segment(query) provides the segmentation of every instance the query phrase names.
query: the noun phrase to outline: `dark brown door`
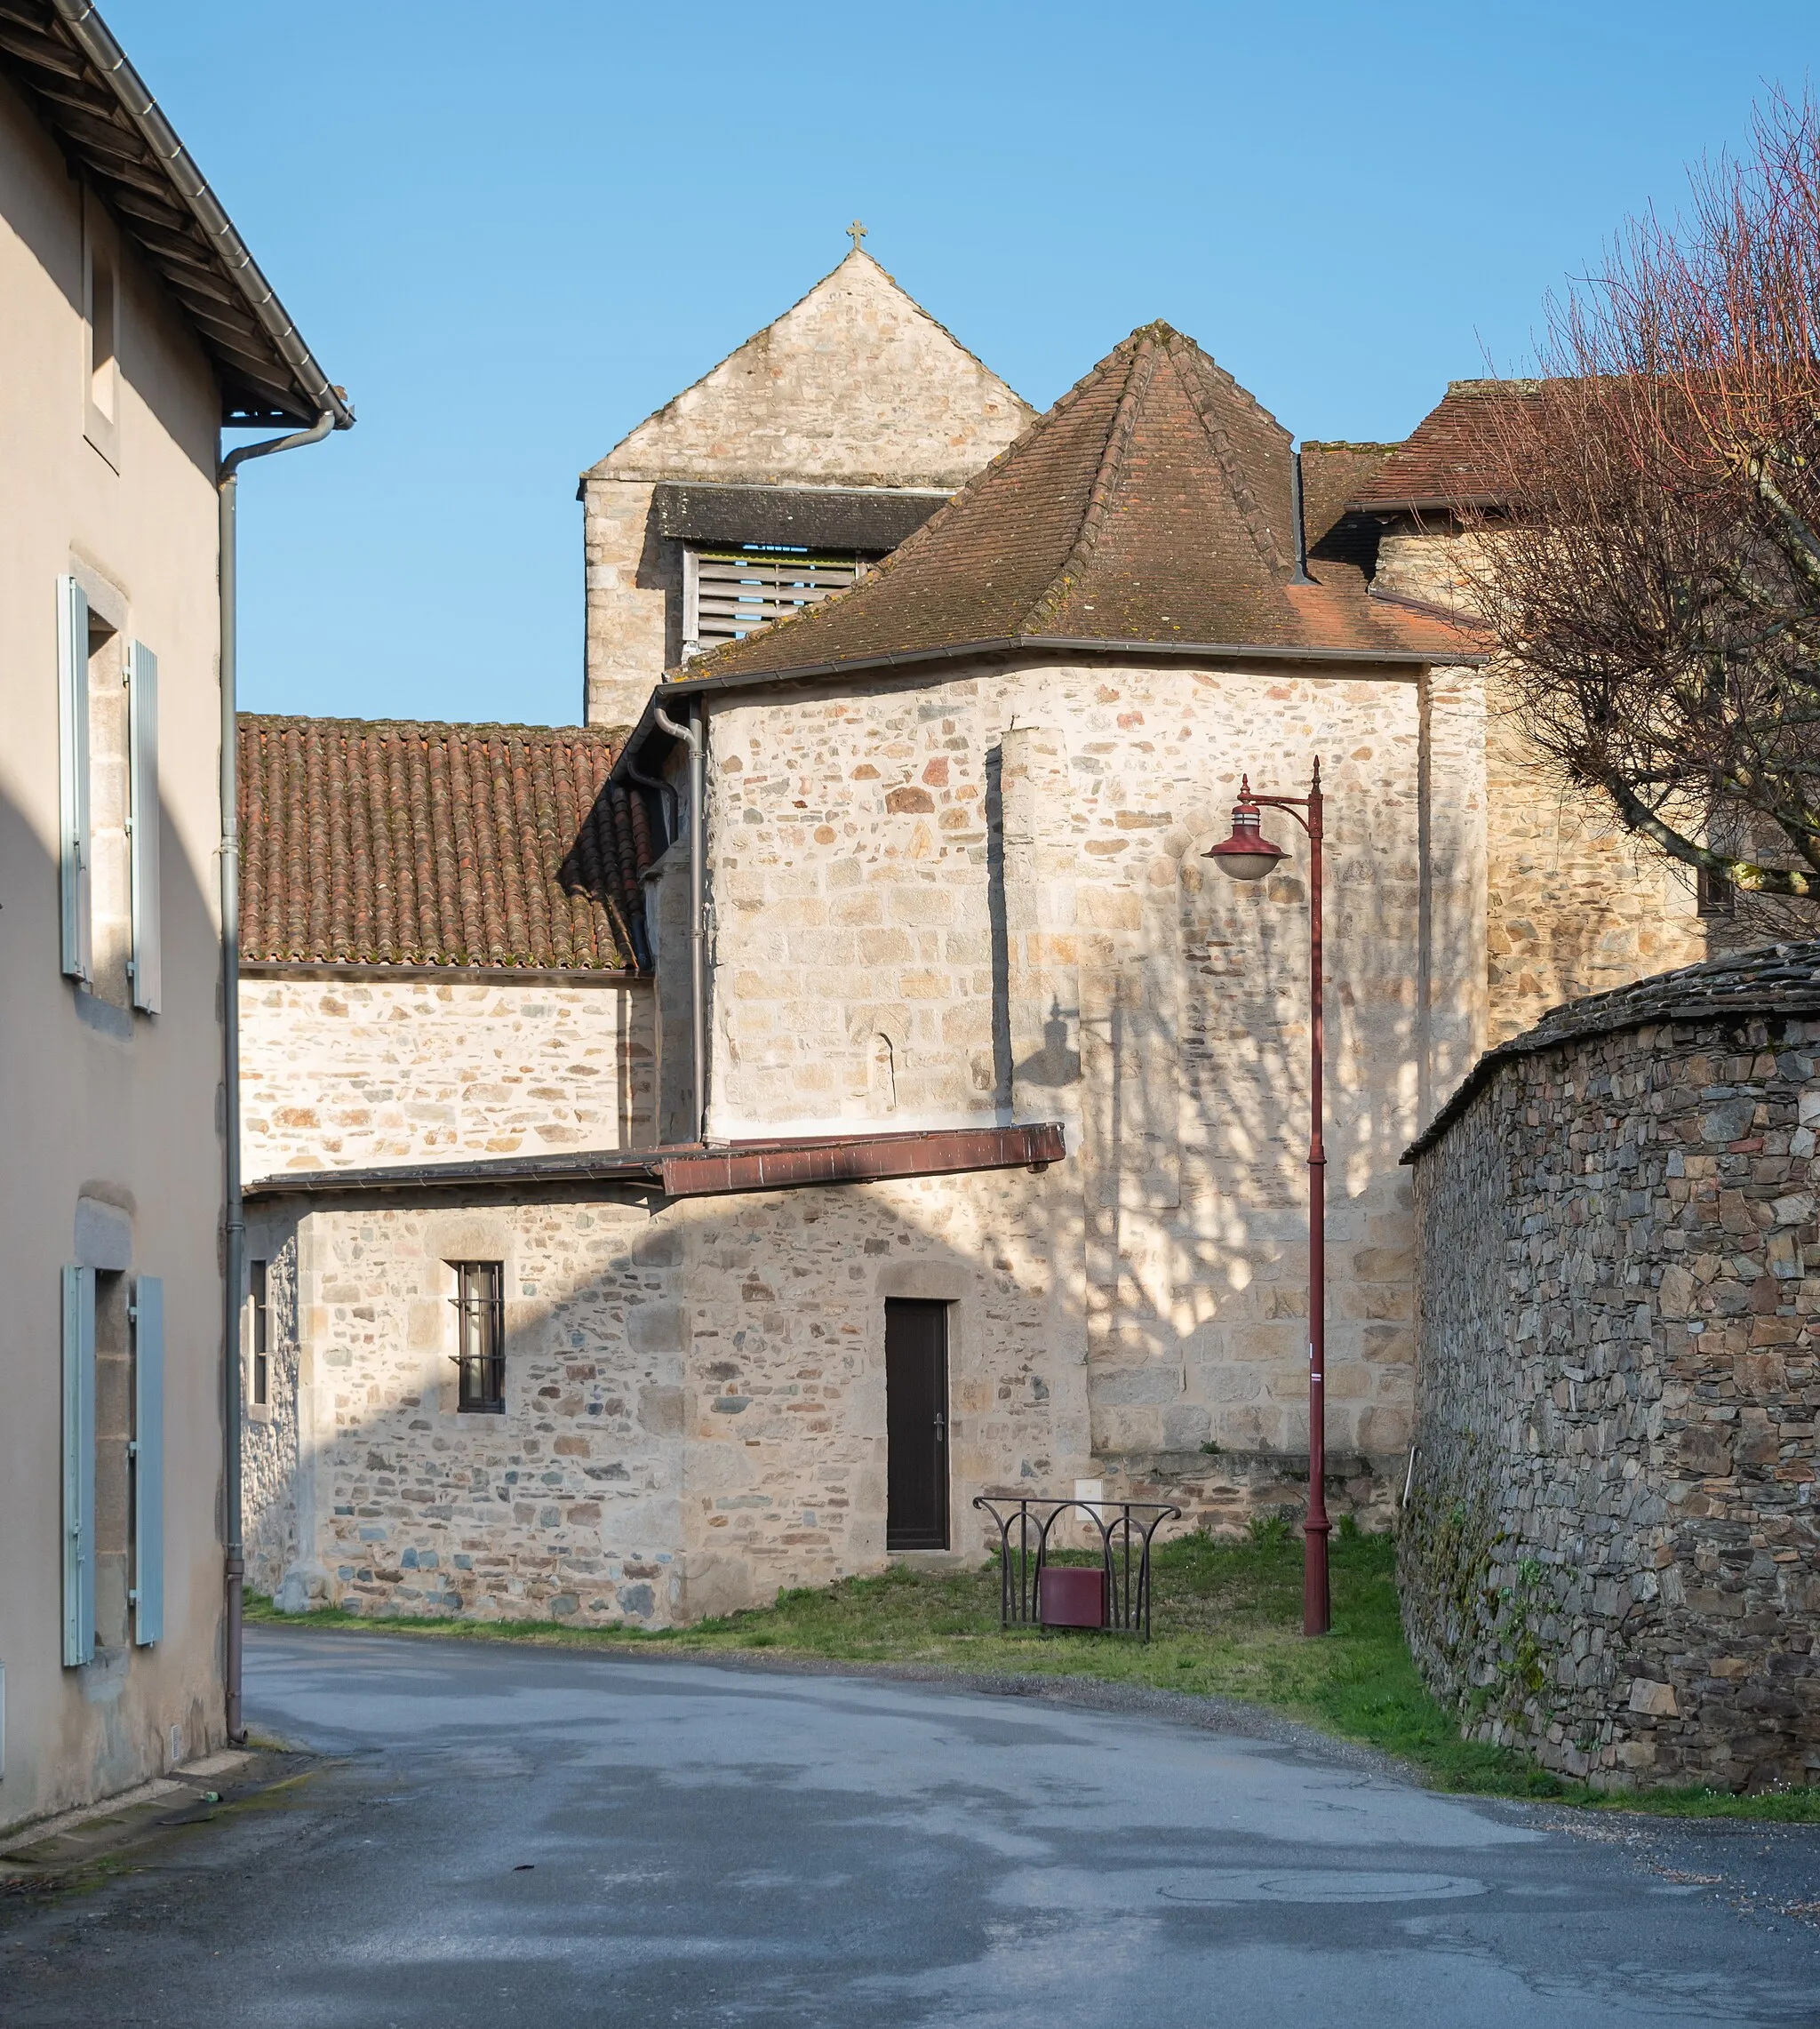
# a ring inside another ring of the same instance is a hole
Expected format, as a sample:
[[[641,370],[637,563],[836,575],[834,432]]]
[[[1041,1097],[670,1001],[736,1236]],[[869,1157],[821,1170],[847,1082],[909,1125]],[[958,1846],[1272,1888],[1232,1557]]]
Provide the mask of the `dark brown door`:
[[[949,1476],[948,1473],[946,1305],[939,1302],[888,1300],[886,1306],[886,1361],[888,1463],[887,1550],[946,1549],[948,1546]]]

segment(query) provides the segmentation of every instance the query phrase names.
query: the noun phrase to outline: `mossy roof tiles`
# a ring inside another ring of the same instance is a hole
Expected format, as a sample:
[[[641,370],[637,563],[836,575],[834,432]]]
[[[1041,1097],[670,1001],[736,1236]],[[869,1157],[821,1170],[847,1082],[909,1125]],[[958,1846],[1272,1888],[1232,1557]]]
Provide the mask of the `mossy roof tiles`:
[[[1357,512],[1389,513],[1496,506],[1501,489],[1494,459],[1499,413],[1523,397],[1532,383],[1497,379],[1454,380],[1442,400],[1408,438],[1364,478],[1349,502]]]
[[[636,970],[633,922],[642,909],[640,875],[652,857],[644,804],[606,781],[616,749],[604,734],[579,728],[424,723],[243,715],[239,722],[238,797],[242,851],[240,955],[246,963],[347,964],[627,971]]]
[[[1289,435],[1192,339],[1158,323],[1135,332],[875,570],[843,594],[698,659],[676,674],[696,678],[779,674],[980,643],[1073,641],[1111,644],[1219,644],[1272,651],[1455,659],[1479,644],[1438,616],[1371,598],[1364,570],[1351,557],[1310,558],[1313,584],[1296,585]]]

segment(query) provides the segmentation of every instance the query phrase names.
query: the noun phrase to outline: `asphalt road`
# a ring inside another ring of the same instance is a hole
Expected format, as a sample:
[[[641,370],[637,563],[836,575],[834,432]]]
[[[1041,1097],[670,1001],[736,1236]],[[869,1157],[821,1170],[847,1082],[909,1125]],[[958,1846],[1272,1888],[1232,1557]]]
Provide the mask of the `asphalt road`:
[[[0,1921],[0,2020],[12,2029],[52,2025],[223,2025],[235,2029],[564,2029],[579,2025],[967,2025],[967,2029],[1395,2029],[1820,2023],[1820,1828],[1689,1825],[1439,1798],[1289,1731],[1250,1738],[1145,1710],[1112,1712],[898,1682],[370,1636],[248,1632],[251,1721],[333,1758],[309,1779],[172,1834],[128,1877]]]

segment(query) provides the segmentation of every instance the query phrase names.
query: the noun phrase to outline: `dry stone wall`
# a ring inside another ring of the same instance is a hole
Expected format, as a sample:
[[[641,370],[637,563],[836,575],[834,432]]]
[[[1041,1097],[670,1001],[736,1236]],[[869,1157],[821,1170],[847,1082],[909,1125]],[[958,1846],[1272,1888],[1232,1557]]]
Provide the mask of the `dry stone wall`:
[[[468,981],[453,972],[432,979],[263,977],[242,980],[243,1167],[249,1179],[291,1170],[340,1168],[650,1145],[654,1064],[649,982]]]
[[[1546,1767],[1604,1784],[1709,1782],[1738,1789],[1814,1782],[1820,1769],[1820,1690],[1811,1655],[1820,1616],[1814,1440],[1820,1386],[1814,1321],[1820,1306],[1819,1018],[1776,1012],[1665,1019],[1683,986],[1653,982],[1654,1019],[1579,1034],[1501,1061],[1416,1164],[1420,1298],[1416,1461],[1401,1551],[1406,1626],[1425,1674],[1474,1736],[1524,1745]]]

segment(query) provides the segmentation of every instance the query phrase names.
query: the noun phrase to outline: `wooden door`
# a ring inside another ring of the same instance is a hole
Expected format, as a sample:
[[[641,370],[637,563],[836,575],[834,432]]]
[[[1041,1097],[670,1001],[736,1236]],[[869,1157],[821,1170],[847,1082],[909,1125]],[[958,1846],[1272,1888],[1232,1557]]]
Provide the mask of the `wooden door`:
[[[946,1549],[949,1540],[946,1307],[946,1303],[893,1299],[886,1304],[886,1357],[888,1477],[887,1550]]]

